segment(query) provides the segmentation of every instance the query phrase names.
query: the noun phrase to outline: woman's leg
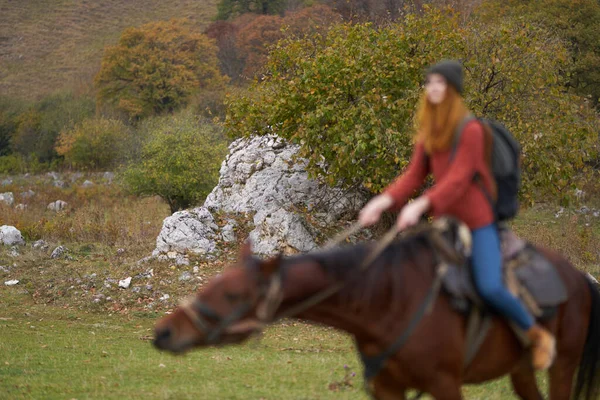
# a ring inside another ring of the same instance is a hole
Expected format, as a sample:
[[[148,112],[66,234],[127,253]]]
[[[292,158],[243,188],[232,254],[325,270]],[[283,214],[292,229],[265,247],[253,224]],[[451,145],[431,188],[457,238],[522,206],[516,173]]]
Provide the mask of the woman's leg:
[[[489,305],[514,322],[525,331],[532,343],[532,358],[533,366],[537,369],[546,369],[550,367],[556,354],[554,337],[547,331],[537,324],[518,299],[509,292],[503,283],[501,254],[499,237],[495,224],[487,226],[473,231],[473,256],[472,254],[474,280],[480,295]]]
[[[492,224],[473,231],[473,252],[472,256],[473,272],[474,281],[479,293],[484,300],[488,304],[503,315],[516,323],[521,329],[528,330],[535,322],[533,318],[517,298],[512,295],[504,285],[502,273],[502,263],[499,236],[495,224]]]

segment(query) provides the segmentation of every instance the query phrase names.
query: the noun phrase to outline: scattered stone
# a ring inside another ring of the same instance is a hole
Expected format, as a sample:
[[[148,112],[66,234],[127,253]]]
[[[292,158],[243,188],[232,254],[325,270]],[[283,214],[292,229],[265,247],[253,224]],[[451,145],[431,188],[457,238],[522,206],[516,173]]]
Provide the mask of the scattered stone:
[[[593,211],[592,215],[597,218],[600,217],[600,211]]]
[[[82,187],[87,188],[94,186],[94,183],[88,180],[87,180],[83,182]]]
[[[12,184],[13,183],[12,179],[8,178],[7,178],[5,179],[1,182],[2,187],[3,186],[7,186]]]
[[[68,249],[66,247],[62,246],[57,246],[52,252],[50,257],[53,259],[57,259],[65,255],[68,251]]]
[[[175,261],[176,265],[180,266],[185,265],[183,266],[187,266],[190,264],[189,260],[186,256],[179,254],[178,254]]]
[[[13,280],[6,281],[3,283],[7,286],[13,286],[19,283],[19,280],[15,280],[17,279]]]
[[[67,202],[60,200],[58,200],[54,202],[48,204],[47,209],[53,211],[57,212],[63,210],[68,204]]]
[[[589,213],[590,213],[590,209],[588,207],[584,206],[582,207],[577,211],[580,213],[585,215]]]
[[[198,272],[199,274],[199,268],[198,266],[194,266],[193,269],[193,273],[197,274]]]
[[[575,189],[575,191],[574,193],[576,198],[581,201],[586,195],[586,192],[580,189]]]
[[[64,181],[60,180],[55,180],[53,184],[55,187],[62,188],[66,188],[68,187],[68,183]]]
[[[132,288],[132,292],[137,293],[139,293],[141,291],[141,287],[140,286],[136,286]]]
[[[107,298],[106,297],[104,294],[100,293],[101,294],[94,295],[93,298],[93,302],[95,303],[99,303]]]
[[[59,175],[59,174],[53,171],[49,172],[46,175],[50,177],[54,180],[58,180],[60,176]]]
[[[181,274],[179,278],[179,281],[188,281],[192,279],[193,277],[191,273],[187,271]]]
[[[49,246],[47,242],[41,239],[32,243],[32,247],[35,249],[38,249],[45,250],[49,248]]]
[[[118,249],[117,250],[117,255],[119,255],[119,256],[124,254],[125,253],[125,249],[124,248],[120,248]]]
[[[83,173],[79,172],[74,172],[76,173],[71,174],[70,179],[71,182],[75,182],[76,181],[84,176]]]
[[[110,172],[105,172],[103,175],[103,179],[107,181],[109,184],[112,183],[113,180],[115,176],[114,173]]]
[[[10,272],[10,267],[6,266],[0,266],[0,272],[4,272],[6,273]]]
[[[132,277],[128,277],[124,279],[119,281],[118,286],[125,289],[129,288],[129,287],[131,283]]]
[[[4,202],[6,204],[10,206],[12,206],[14,202],[14,196],[12,192],[7,192],[3,193],[0,193],[0,202]]]
[[[12,257],[16,257],[20,256],[20,254],[17,247],[16,246],[12,246],[10,250],[9,255]]]
[[[0,227],[0,243],[8,246],[23,245],[26,243],[22,236],[19,230],[13,226],[4,225]]]
[[[559,218],[564,212],[565,211],[564,207],[561,207],[555,214],[555,218]]]
[[[153,287],[154,286],[150,284],[146,284],[148,285],[145,285],[145,289],[148,291],[152,291]]]
[[[170,297],[170,295],[169,294],[165,294],[159,298],[159,300],[164,301],[168,300]]]
[[[25,199],[33,197],[35,194],[35,192],[30,189],[28,191],[24,192],[21,193],[20,196]]]
[[[20,203],[15,206],[15,209],[23,211],[23,210],[27,209],[28,205],[26,204],[24,204]]]
[[[236,236],[234,231],[235,227],[230,221],[228,224],[224,226],[221,230],[221,237],[224,242],[228,243],[236,241]]]

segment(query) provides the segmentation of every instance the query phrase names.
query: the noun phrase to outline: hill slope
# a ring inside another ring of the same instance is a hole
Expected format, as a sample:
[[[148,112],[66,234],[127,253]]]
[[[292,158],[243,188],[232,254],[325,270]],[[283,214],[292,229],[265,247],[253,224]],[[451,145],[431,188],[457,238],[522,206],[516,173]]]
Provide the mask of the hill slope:
[[[104,47],[116,43],[122,30],[130,26],[138,26],[151,21],[175,18],[187,18],[199,29],[205,28],[216,13],[217,0],[8,0],[0,0],[0,95],[33,99],[61,89],[82,89],[88,86],[99,68]]]

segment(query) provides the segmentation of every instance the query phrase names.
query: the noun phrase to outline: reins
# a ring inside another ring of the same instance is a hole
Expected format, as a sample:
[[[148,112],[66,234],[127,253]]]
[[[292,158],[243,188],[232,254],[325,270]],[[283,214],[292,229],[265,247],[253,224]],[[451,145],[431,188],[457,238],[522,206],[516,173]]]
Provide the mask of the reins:
[[[278,316],[274,321],[294,316],[320,303],[341,290],[347,283],[343,281],[333,284],[324,290],[292,307]],[[387,247],[395,238],[399,231],[396,224],[389,230],[388,230],[363,261],[358,268],[360,272],[365,271],[371,264]],[[362,226],[357,222],[338,235],[325,246],[325,248],[333,247],[343,241],[351,235],[357,232]]]

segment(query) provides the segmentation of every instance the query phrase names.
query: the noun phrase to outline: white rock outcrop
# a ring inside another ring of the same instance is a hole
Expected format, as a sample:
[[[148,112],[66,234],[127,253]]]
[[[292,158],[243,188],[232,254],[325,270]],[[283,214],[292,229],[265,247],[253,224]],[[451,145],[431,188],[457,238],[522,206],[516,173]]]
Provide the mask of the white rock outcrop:
[[[305,252],[317,248],[315,240],[319,229],[332,223],[347,215],[353,216],[367,200],[363,193],[328,187],[325,183],[309,178],[306,169],[306,160],[296,157],[300,146],[288,144],[276,135],[235,140],[229,147],[229,154],[221,166],[219,182],[207,198],[203,206],[195,209],[176,213],[165,220],[153,256],[164,254],[170,251],[202,253],[212,253],[218,251],[218,242],[236,240],[231,222],[220,228],[210,213],[217,212],[252,216],[250,237],[255,253],[268,255],[280,252]],[[304,217],[305,213],[311,215],[311,224]]]

